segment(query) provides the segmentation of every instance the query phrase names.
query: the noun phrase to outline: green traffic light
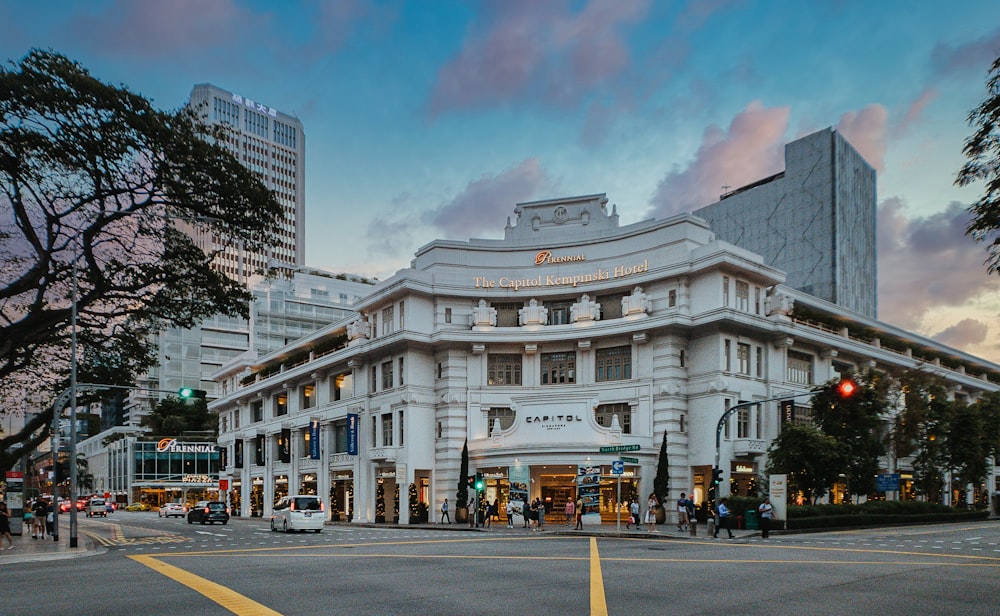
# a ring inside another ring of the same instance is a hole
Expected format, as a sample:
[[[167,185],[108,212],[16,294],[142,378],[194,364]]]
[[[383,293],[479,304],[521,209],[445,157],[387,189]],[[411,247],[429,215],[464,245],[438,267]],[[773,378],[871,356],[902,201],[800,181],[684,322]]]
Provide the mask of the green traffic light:
[[[181,398],[191,398],[195,391],[191,388],[181,388],[178,393]]]

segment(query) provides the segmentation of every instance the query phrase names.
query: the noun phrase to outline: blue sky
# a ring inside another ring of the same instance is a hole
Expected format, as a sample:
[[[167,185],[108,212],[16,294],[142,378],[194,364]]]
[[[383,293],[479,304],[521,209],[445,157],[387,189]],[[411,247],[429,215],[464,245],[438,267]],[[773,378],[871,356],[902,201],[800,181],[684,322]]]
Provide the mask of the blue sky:
[[[983,249],[964,236],[967,204],[979,196],[982,187],[955,188],[969,111],[984,99],[987,68],[1000,53],[1000,3],[994,1],[938,2],[786,1],[512,0],[503,2],[405,1],[94,0],[89,2],[0,0],[0,60],[17,61],[33,47],[50,48],[77,60],[103,81],[124,84],[168,109],[184,105],[194,83],[210,82],[301,118],[306,131],[307,264],[384,278],[408,264],[415,249],[437,238],[500,237],[517,201],[604,192],[618,208],[622,224],[689,211],[716,200],[724,185],[739,186],[781,170],[783,143],[830,125],[840,130],[878,171],[880,319],[1000,362],[1000,278],[986,276]]]

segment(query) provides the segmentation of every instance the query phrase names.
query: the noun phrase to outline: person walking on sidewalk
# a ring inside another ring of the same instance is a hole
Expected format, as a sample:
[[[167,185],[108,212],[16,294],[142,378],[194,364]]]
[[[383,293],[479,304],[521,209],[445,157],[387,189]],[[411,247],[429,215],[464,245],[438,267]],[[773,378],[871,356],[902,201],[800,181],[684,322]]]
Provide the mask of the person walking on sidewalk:
[[[726,498],[722,498],[718,505],[718,511],[719,523],[715,528],[713,537],[717,539],[720,528],[724,527],[728,534],[728,538],[732,539],[733,537],[730,526],[730,512],[728,506],[728,501]]]
[[[508,499],[505,510],[507,521],[507,527],[511,529],[513,528],[513,516],[515,512],[515,507],[514,502]]]
[[[568,496],[565,505],[564,505],[565,523],[566,526],[570,526],[574,522],[575,506],[573,500]]]
[[[656,522],[656,508],[658,507],[659,503],[655,493],[650,493],[647,500],[646,523],[648,532],[657,532],[655,528]]]
[[[582,517],[584,513],[584,508],[582,498],[578,498],[575,504],[575,515],[576,525],[574,530],[583,530]]]
[[[773,507],[769,501],[769,497],[765,497],[763,501],[758,508],[760,523],[761,535],[762,539],[768,539],[769,537],[770,524],[773,514]]]
[[[45,539],[46,531],[45,519],[47,514],[47,504],[43,499],[39,498],[33,504],[32,509],[34,516],[33,518],[34,526],[32,530],[33,537],[37,536],[38,538]]]
[[[449,524],[451,524],[449,509],[448,499],[446,497],[441,507],[441,516],[440,523],[443,524],[445,519],[447,519]]]
[[[677,502],[678,523],[677,528],[678,531],[686,531],[688,523],[688,501],[686,497],[686,493],[682,492],[680,498]]]
[[[12,539],[10,523],[10,515],[6,503],[0,501],[0,549],[4,549],[2,546],[2,539],[5,538],[10,546],[5,549],[11,550],[15,548]]]
[[[638,498],[632,500],[629,508],[630,512],[630,523],[635,525],[638,529],[640,522],[640,507],[639,503]]]

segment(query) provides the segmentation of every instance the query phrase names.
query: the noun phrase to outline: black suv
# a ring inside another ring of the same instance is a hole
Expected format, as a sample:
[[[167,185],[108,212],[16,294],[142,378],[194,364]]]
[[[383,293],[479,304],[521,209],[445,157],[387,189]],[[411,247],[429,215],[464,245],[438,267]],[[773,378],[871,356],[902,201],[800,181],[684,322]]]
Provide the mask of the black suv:
[[[187,518],[187,522],[191,524],[198,522],[202,524],[220,522],[224,525],[229,521],[230,515],[227,507],[224,502],[203,501],[199,501],[188,511]]]

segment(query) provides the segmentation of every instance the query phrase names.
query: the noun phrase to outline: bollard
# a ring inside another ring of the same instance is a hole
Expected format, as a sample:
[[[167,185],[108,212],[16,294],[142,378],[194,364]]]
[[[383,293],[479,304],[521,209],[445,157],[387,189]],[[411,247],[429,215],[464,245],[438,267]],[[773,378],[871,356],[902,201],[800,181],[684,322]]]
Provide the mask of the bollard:
[[[697,525],[697,521],[692,517],[690,521],[689,522],[689,534],[692,536],[697,536],[697,530],[696,532]]]
[[[714,535],[715,521],[714,516],[710,516],[708,520],[707,533],[708,536]]]

